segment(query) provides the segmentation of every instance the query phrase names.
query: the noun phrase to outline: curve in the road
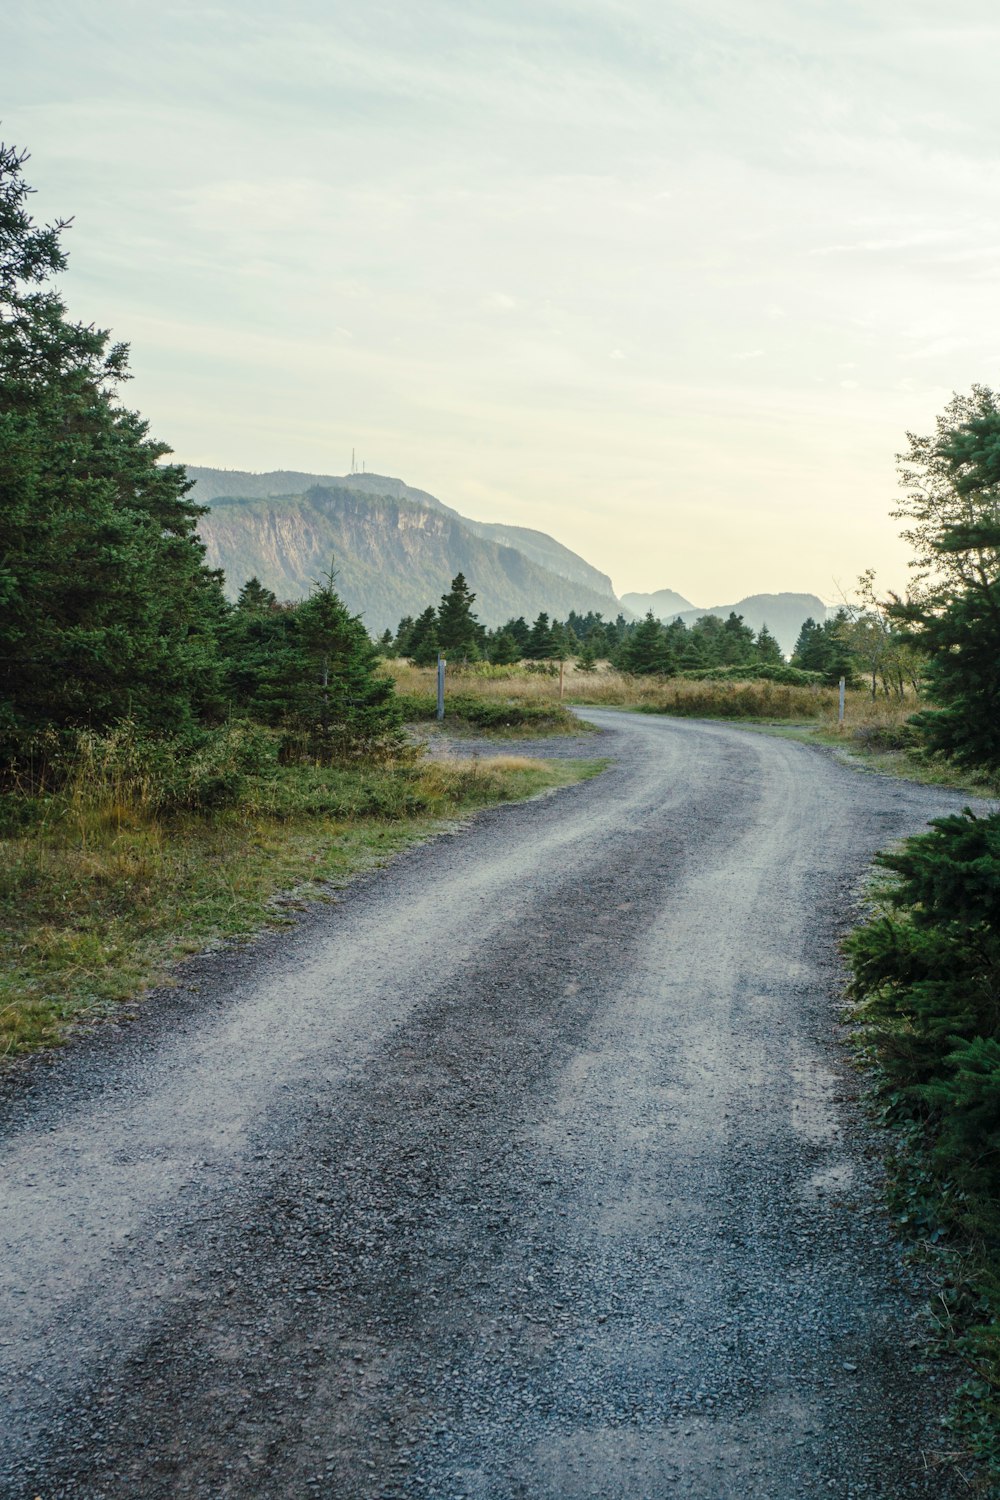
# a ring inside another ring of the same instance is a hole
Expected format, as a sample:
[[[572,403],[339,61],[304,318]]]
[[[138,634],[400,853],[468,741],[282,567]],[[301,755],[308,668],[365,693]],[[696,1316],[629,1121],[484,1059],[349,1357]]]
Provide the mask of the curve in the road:
[[[839,1037],[836,944],[873,851],[968,799],[858,772],[804,746],[727,727],[592,711],[615,763],[601,778],[530,804],[499,809],[400,858],[289,933],[185,969],[188,990],[158,996],[131,1031],[97,1034],[7,1080],[3,1121],[0,1493],[6,1496],[383,1496],[572,1497],[950,1495],[935,1428],[948,1376],[917,1372],[918,1305],[879,1205],[879,1173]]]

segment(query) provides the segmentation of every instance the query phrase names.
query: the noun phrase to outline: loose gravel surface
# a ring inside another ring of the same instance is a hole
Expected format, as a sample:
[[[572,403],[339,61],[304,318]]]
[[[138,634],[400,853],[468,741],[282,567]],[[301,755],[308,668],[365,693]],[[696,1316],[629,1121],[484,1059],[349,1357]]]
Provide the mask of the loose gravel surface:
[[[879,1205],[880,1169],[839,1034],[836,947],[872,852],[968,798],[857,772],[806,746],[717,725],[594,711],[584,753],[615,757],[604,776],[531,803],[501,808],[407,853],[286,931],[184,967],[182,988],[150,996],[134,1022],[105,1028],[9,1075],[0,1093],[2,1268],[0,1494],[13,1500],[157,1497],[476,1497],[480,1500],[673,1497],[950,1496],[964,1490],[942,1459],[939,1421],[954,1373],[940,1364],[921,1371],[919,1293]]]

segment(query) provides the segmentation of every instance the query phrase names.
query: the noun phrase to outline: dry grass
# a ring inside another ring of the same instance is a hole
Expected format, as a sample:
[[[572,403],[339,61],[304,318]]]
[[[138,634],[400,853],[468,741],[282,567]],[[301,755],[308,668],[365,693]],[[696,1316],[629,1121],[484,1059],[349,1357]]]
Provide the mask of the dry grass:
[[[180,957],[286,919],[289,900],[323,899],[332,887],[442,825],[442,819],[579,780],[597,768],[595,763],[534,761],[518,755],[359,769],[290,767],[256,785],[238,805],[206,813],[182,809],[166,814],[153,811],[139,782],[128,791],[121,781],[98,777],[88,793],[81,775],[57,796],[0,796],[0,1054],[16,1055],[59,1041],[71,1023],[108,1014],[144,989],[169,978],[169,966]]]
[[[582,672],[572,664],[565,665],[562,702],[569,704],[618,707],[691,716],[814,720],[836,712],[836,689],[792,686],[767,682],[717,682],[630,676],[603,664],[593,673]],[[466,696],[497,702],[516,702],[530,704],[559,704],[559,677],[521,668],[456,668],[448,667],[446,693],[456,698]],[[436,692],[436,669],[415,667],[406,662],[390,661],[385,664],[402,694],[425,695]]]

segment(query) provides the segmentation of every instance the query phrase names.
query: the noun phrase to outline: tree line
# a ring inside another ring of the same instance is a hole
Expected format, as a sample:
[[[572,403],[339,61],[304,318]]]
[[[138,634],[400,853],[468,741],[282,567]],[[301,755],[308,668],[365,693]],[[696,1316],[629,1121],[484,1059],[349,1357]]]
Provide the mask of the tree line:
[[[224,597],[221,574],[208,568],[196,528],[203,509],[192,502],[183,467],[161,463],[170,449],[149,436],[148,423],[118,400],[128,376],[128,346],[112,342],[108,332],[72,320],[49,280],[67,265],[61,242],[66,222],[41,227],[31,218],[24,152],[0,145],[0,627],[0,753],[9,768],[36,754],[43,739],[130,722],[142,733],[186,738],[193,743],[233,715],[285,730],[285,749],[324,758],[391,749],[398,741],[400,719],[391,682],[378,672],[379,656],[359,618],[351,616],[335,591],[333,575],[319,581],[310,599],[286,606],[252,580],[232,607]]]
[[[621,671],[642,675],[754,666],[780,666],[784,660],[778,642],[765,626],[756,633],[734,612],[725,621],[708,614],[689,627],[680,618],[666,625],[649,612],[643,621],[627,620],[621,612],[612,621],[593,611],[581,614],[571,610],[565,620],[554,619],[542,611],[530,625],[524,617],[515,617],[491,631],[482,625],[473,609],[476,597],[460,572],[436,607],[430,604],[419,616],[402,618],[395,632],[385,631],[377,645],[386,655],[406,657],[418,665],[432,665],[439,654],[463,663],[486,662],[496,665],[574,660],[583,671],[592,671],[604,659]]]
[[[384,655],[406,658],[421,666],[432,665],[439,654],[462,663],[486,662],[495,665],[574,660],[584,672],[594,671],[601,660],[628,674],[671,676],[679,674],[784,675],[787,668],[817,682],[834,685],[843,677],[851,687],[867,681],[873,695],[903,697],[917,685],[921,667],[920,657],[908,635],[875,596],[873,575],[865,574],[859,581],[859,604],[843,606],[821,623],[808,617],[801,628],[790,662],[786,663],[778,642],[765,624],[757,633],[734,611],[725,619],[707,613],[689,625],[679,617],[665,623],[648,611],[643,620],[627,620],[622,613],[607,621],[600,612],[570,612],[565,620],[554,619],[542,611],[530,625],[522,615],[492,630],[484,627],[473,610],[476,595],[460,572],[437,606],[430,605],[418,615],[402,617],[395,632],[386,629],[376,644]]]

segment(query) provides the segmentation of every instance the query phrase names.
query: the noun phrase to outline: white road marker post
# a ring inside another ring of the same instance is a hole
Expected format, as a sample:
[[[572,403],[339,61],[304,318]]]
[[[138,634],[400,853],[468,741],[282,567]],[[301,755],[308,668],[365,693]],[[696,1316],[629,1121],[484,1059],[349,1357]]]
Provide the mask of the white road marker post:
[[[841,677],[839,681],[839,697],[838,728],[842,729],[845,717],[845,693],[846,685],[845,678]]]
[[[437,704],[436,717],[438,721],[443,721],[445,710],[445,677],[446,659],[438,653],[437,664]]]

